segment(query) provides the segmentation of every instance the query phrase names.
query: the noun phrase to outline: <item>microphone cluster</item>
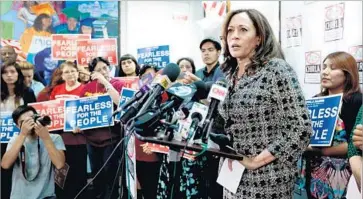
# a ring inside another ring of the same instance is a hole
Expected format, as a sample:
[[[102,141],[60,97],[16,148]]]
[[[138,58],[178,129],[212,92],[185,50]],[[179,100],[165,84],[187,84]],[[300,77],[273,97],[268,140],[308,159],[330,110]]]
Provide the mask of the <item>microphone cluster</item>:
[[[167,136],[167,140],[171,140],[186,141],[192,143],[207,144],[209,138],[223,149],[225,145],[229,145],[231,139],[227,135],[211,132],[212,127],[217,110],[219,104],[224,100],[228,93],[226,79],[220,79],[215,84],[199,81],[186,85],[178,82],[172,83],[180,76],[180,69],[178,65],[170,63],[163,70],[160,76],[157,76],[150,85],[143,85],[139,91],[128,101],[116,110],[115,114],[124,111],[120,118],[120,122],[124,125],[131,125],[131,129],[139,136],[146,137],[156,137],[156,139],[163,139]],[[198,102],[206,98],[210,102],[208,106]]]

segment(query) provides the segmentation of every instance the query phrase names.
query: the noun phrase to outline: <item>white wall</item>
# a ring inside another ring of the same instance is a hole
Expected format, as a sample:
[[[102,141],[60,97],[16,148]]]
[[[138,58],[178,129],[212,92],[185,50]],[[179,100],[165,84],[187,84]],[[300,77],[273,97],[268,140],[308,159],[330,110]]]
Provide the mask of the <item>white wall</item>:
[[[244,9],[255,9],[261,12],[268,20],[272,28],[274,33],[277,40],[279,39],[279,1],[231,1],[231,10]]]
[[[203,18],[203,10],[201,2],[197,1],[127,1],[122,3],[121,8],[123,5],[121,16],[121,39],[121,54],[130,53],[136,56],[138,48],[148,47],[162,45],[170,45],[170,61],[175,62],[180,58],[185,56],[193,58],[198,69],[203,66],[199,49],[199,44],[202,39],[203,35],[196,21],[197,21]],[[188,21],[177,21],[173,19],[173,16],[182,16],[184,15],[188,16]]]
[[[324,42],[324,21],[325,7],[339,3],[339,1],[332,2],[322,1],[311,2],[297,1],[282,1],[281,6],[281,23],[282,33],[285,33],[286,18],[295,16],[302,15],[302,46],[286,48],[285,43],[283,38],[284,34],[282,34],[282,44],[286,59],[294,68],[299,75],[299,79],[304,91],[305,97],[310,97],[316,94],[320,91],[320,84],[308,84],[304,83],[305,65],[305,52],[310,51],[321,51],[323,60],[326,55],[335,51],[344,51],[348,52],[349,47],[357,45],[362,45],[362,1],[346,1],[345,3],[344,26],[343,39],[335,41]]]

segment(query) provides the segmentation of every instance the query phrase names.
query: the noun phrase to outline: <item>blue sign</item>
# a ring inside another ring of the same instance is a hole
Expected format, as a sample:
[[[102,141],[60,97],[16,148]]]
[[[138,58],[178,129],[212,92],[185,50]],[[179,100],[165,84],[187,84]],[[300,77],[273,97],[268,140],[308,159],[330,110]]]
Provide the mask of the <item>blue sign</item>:
[[[11,138],[15,135],[19,134],[20,130],[19,129],[13,121],[11,112],[2,112],[0,113],[1,129],[1,143],[8,143]]]
[[[138,49],[137,52],[138,62],[140,65],[149,64],[156,66],[158,70],[159,69],[164,68],[170,62],[169,49],[169,45],[162,45],[164,46],[159,46],[144,48]]]
[[[62,129],[66,132],[72,131],[77,127],[81,130],[92,129],[96,128],[113,126],[114,122],[112,117],[113,111],[113,101],[109,95],[104,95],[102,96],[97,96],[66,100],[65,102],[64,123],[64,129]]]
[[[306,100],[307,108],[309,109],[309,113],[312,123],[313,130],[313,134],[310,141],[310,146],[323,146],[327,147],[331,146],[332,140],[334,136],[335,129],[337,121],[339,118],[339,113],[342,99],[342,95],[331,95],[333,96],[319,97]]]
[[[122,106],[128,101],[132,98],[137,91],[132,89],[123,87],[121,91],[120,101],[119,104],[118,108],[120,108]],[[115,120],[118,121],[120,121],[120,117],[124,114],[126,110],[123,110],[115,116]]]

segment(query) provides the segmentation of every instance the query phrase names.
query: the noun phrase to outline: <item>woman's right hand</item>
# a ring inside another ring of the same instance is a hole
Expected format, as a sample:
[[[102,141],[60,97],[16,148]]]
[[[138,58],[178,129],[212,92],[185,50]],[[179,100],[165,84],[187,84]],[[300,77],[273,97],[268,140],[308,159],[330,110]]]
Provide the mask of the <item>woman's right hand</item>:
[[[92,72],[91,76],[91,80],[96,80],[100,83],[104,85],[107,85],[109,83],[108,80],[100,73],[95,71],[93,72]]]
[[[73,131],[74,134],[83,133],[83,131],[78,127],[76,127]]]
[[[143,148],[143,152],[149,155],[153,153],[148,145],[148,143],[144,143],[146,144],[139,145]]]

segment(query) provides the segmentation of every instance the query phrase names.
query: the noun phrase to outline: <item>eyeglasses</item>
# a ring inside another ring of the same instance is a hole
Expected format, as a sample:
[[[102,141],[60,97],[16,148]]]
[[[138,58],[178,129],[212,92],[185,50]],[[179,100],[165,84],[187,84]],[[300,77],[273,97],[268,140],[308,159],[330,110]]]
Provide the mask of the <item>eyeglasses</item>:
[[[103,66],[102,68],[98,68],[97,70],[93,70],[100,73],[103,71],[108,72],[109,70],[109,66],[105,65],[107,66]]]
[[[79,71],[75,70],[71,70],[73,71],[64,71],[63,74],[67,75],[76,73]]]

